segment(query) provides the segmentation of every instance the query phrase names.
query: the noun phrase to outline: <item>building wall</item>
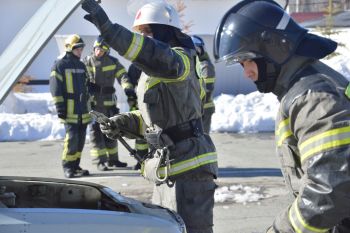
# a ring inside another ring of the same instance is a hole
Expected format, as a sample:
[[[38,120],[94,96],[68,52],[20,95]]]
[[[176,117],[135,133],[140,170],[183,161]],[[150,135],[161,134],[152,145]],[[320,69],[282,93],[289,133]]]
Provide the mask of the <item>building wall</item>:
[[[193,23],[189,33],[203,36],[206,42],[207,48],[212,58],[212,37],[221,18],[227,10],[235,4],[238,0],[184,0],[186,7],[184,14],[183,21]],[[0,8],[4,9],[0,15],[0,54],[4,50],[24,24],[45,1],[43,0],[14,0],[8,1],[4,0],[0,0]],[[232,94],[247,93],[256,90],[254,85],[243,77],[241,67],[237,65],[227,68],[222,64],[215,64],[217,73],[217,82],[215,95],[222,93]],[[48,79],[51,67],[54,61],[59,54],[59,50],[55,38],[52,38],[25,73],[37,79]],[[56,35],[64,35],[76,33],[85,36],[97,36],[99,31],[91,24],[83,19],[85,12],[79,7],[68,19],[57,32]],[[128,0],[102,0],[102,5],[112,21],[119,23],[127,28],[131,27],[133,20],[133,16],[128,14],[127,6],[130,5]],[[33,91],[48,91],[48,87],[38,87]],[[128,67],[130,63],[118,56],[123,64]],[[91,45],[87,45],[84,55],[90,52]]]

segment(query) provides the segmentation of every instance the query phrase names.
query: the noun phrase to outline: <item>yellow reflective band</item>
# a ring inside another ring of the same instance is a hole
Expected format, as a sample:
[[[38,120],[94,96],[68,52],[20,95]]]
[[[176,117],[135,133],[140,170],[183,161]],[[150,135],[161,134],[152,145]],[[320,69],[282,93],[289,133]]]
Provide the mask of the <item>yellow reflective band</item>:
[[[62,83],[63,79],[62,75],[58,74],[56,71],[52,71],[50,75],[50,77],[54,77],[61,81]]]
[[[111,155],[119,154],[118,153],[118,147],[113,147],[115,148],[108,148],[106,149],[108,154]]]
[[[335,129],[334,129],[327,131],[313,137],[312,137],[304,142],[300,145],[299,149],[301,153],[301,160],[302,162],[306,159],[315,154],[317,154],[321,152],[322,151],[336,148],[341,146],[350,144],[350,126],[349,126],[341,128]]]
[[[65,74],[66,78],[66,88],[68,93],[74,93],[73,86],[73,81],[72,72],[70,70],[66,70]]]
[[[140,110],[135,110],[130,112],[138,117],[139,124],[138,128],[139,126],[139,134],[142,135],[143,135],[143,120]]]
[[[92,157],[96,157],[105,156],[107,152],[106,149],[92,149],[90,150],[90,154]]]
[[[64,100],[63,96],[53,96],[53,102],[55,103],[59,103],[64,102]]]
[[[121,76],[122,75],[126,73],[126,72],[125,68],[123,68],[119,70],[115,75],[116,78],[120,78]]]
[[[149,147],[148,144],[137,144],[136,142],[135,147],[135,149],[138,150],[148,150]]]
[[[329,229],[323,228],[317,228],[307,224],[302,216],[298,207],[297,202],[298,199],[296,199],[289,210],[288,217],[296,233],[323,233],[328,232]]]
[[[184,66],[184,70],[182,75],[179,77],[175,79],[164,78],[158,77],[150,77],[148,81],[148,83],[146,83],[146,90],[147,90],[160,83],[160,82],[169,83],[184,81],[188,76],[190,72],[190,61],[187,55],[183,54],[182,52],[175,49],[173,49],[181,58],[183,62]]]
[[[74,115],[74,100],[72,99],[68,99],[67,102],[67,115]]]
[[[278,147],[281,146],[284,140],[293,135],[293,134],[289,127],[290,122],[290,118],[287,118],[287,119],[283,121],[279,124],[278,128],[275,133],[277,141],[277,145]]]
[[[210,152],[195,157],[188,160],[182,161],[178,163],[174,164],[173,163],[170,167],[169,175],[171,176],[175,175],[194,169],[204,165],[217,162],[217,156],[216,152]],[[164,177],[165,173],[165,167],[161,167],[160,169],[159,167],[159,173],[161,177]]]
[[[207,77],[209,78],[203,78],[205,83],[207,84],[211,83],[215,83],[216,79],[217,78],[212,77],[212,78]]]
[[[116,69],[116,65],[108,65],[110,66],[106,66],[102,67],[102,72],[111,71]]]
[[[215,106],[214,102],[210,102],[205,104],[204,103],[204,108],[207,109],[207,108],[211,108],[215,107]]]
[[[206,91],[204,86],[204,82],[203,79],[200,79],[199,83],[200,81],[200,99],[203,100],[203,99],[206,95]]]
[[[87,71],[90,73],[95,74],[96,72],[96,67],[90,66],[85,66],[87,67]]]
[[[135,60],[139,53],[143,45],[144,39],[145,38],[141,35],[136,33],[133,33],[133,37],[130,45],[128,49],[124,55],[123,56],[127,59],[132,61]]]
[[[115,105],[115,102],[113,101],[103,101],[103,105],[106,106],[111,106]]]
[[[345,95],[349,98],[347,99],[350,99],[350,83],[349,83],[345,91]]]

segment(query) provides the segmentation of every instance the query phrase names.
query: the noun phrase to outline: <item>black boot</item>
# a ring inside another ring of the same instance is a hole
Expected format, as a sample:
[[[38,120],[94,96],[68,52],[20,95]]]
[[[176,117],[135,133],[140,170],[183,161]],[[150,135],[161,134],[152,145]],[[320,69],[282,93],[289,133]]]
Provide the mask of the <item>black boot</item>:
[[[97,164],[97,169],[100,171],[108,171],[108,167],[104,164],[106,163],[100,162]]]
[[[89,171],[85,169],[83,169],[79,166],[78,166],[75,171],[74,173],[78,176],[86,176],[90,175]]]
[[[73,178],[74,176],[74,172],[75,174],[74,169],[68,168],[64,168],[64,176],[67,178]]]
[[[118,160],[114,160],[116,161],[108,161],[108,167],[115,168],[119,168],[126,167],[127,165],[127,163],[122,162]]]
[[[140,170],[141,169],[141,165],[142,164],[138,163],[137,164],[133,166],[133,170]]]

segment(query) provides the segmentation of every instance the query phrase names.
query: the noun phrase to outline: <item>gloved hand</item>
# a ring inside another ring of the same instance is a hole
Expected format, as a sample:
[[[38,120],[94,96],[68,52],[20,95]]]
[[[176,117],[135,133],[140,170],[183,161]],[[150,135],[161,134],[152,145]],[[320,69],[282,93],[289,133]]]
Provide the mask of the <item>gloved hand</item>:
[[[124,91],[127,97],[127,100],[130,110],[131,111],[139,109],[137,107],[137,96],[134,90],[132,89],[124,89]]]
[[[97,27],[100,32],[102,32],[109,28],[110,24],[111,26],[112,24],[107,15],[101,6],[94,0],[84,0],[82,3],[82,7],[85,11],[89,13],[90,14],[85,15],[84,18],[92,23]]]
[[[67,116],[66,109],[60,106],[56,106],[56,107],[58,118],[62,119],[66,119]]]
[[[122,115],[117,115],[110,118],[110,124],[106,125],[107,124],[100,124],[100,128],[102,133],[106,135],[107,137],[115,140],[119,134],[120,135],[121,135],[121,131],[120,128],[126,128],[126,127],[128,120],[127,116],[120,114]]]

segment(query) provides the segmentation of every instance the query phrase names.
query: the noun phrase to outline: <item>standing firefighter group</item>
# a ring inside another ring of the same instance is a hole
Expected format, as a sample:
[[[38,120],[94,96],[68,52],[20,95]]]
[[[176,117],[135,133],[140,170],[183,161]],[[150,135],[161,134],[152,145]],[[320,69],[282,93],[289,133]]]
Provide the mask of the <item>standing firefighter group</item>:
[[[104,171],[112,167],[123,167],[128,166],[119,160],[116,138],[122,136],[136,140],[136,149],[142,161],[134,166],[146,179],[155,183],[152,202],[177,211],[185,221],[187,233],[212,233],[215,182],[218,172],[217,152],[209,135],[211,116],[215,111],[212,96],[215,80],[214,67],[210,60],[202,38],[195,35],[191,37],[182,32],[178,14],[172,6],[162,1],[151,2],[141,7],[137,13],[131,31],[116,23],[112,23],[101,6],[95,0],[83,0],[82,7],[87,13],[84,18],[96,26],[100,34],[94,45],[93,53],[81,63],[80,59],[84,44],[79,35],[71,35],[66,42],[66,54],[55,63],[51,75],[51,91],[55,101],[58,117],[65,123],[66,135],[62,159],[65,176],[69,178],[90,173],[79,166],[87,126],[90,122],[89,110],[93,109],[109,117],[110,124],[91,123],[92,158],[99,170]],[[214,55],[217,61],[225,61],[227,65],[238,63],[243,67],[245,76],[255,83],[259,92],[276,94],[281,104],[276,121],[276,145],[286,183],[295,199],[275,220],[266,233],[350,233],[350,86],[346,78],[318,60],[335,51],[337,45],[334,41],[309,33],[289,16],[280,5],[271,0],[243,0],[230,9],[223,17],[216,31],[214,42]],[[120,113],[116,105],[114,83],[116,78],[128,98],[130,112]],[[132,63],[127,72],[117,59],[109,55],[110,47]]]

